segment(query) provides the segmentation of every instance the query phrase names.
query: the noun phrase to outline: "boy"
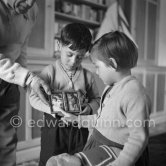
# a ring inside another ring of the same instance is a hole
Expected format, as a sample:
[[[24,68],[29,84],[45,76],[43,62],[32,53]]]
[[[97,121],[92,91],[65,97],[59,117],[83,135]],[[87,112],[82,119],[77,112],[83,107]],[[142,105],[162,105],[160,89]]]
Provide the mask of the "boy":
[[[77,117],[71,114],[66,115],[62,119],[69,122],[77,121],[80,126],[85,126],[83,122],[87,121],[88,123],[95,121],[95,124],[93,132],[82,152],[77,153],[73,156],[66,154],[62,154],[49,159],[47,166],[69,166],[67,165],[80,166],[100,165],[107,166],[149,166],[148,150],[147,148],[149,132],[149,115],[151,111],[151,103],[144,87],[131,73],[131,69],[136,66],[137,62],[138,53],[136,45],[123,33],[115,30],[114,32],[106,33],[93,44],[91,51],[91,58],[96,68],[96,72],[103,82],[107,85],[101,97],[100,109],[98,111],[98,115],[79,116]],[[52,163],[58,163],[53,165]]]
[[[92,37],[89,30],[82,24],[78,23],[71,23],[64,27],[61,32],[61,37],[59,43],[60,59],[56,60],[54,64],[48,66],[42,71],[41,76],[50,86],[51,90],[58,90],[65,91],[69,90],[80,91],[81,97],[82,99],[85,95],[88,102],[83,104],[82,108],[83,110],[81,114],[91,114],[96,112],[99,106],[99,96],[95,81],[93,75],[86,69],[82,68],[81,63],[84,57],[85,53],[89,50],[91,43]],[[80,129],[71,125],[67,126],[67,125],[60,127],[62,123],[61,118],[61,114],[58,114],[56,118],[50,115],[50,107],[42,102],[32,91],[30,95],[30,102],[33,107],[38,110],[45,112],[45,124],[41,131],[41,146],[40,161],[39,165],[44,166],[49,157],[60,154],[66,152],[70,154],[73,154],[82,150],[87,140],[88,136],[88,129],[84,128]],[[56,123],[50,126],[46,125],[51,121]],[[55,107],[52,108],[56,111]]]

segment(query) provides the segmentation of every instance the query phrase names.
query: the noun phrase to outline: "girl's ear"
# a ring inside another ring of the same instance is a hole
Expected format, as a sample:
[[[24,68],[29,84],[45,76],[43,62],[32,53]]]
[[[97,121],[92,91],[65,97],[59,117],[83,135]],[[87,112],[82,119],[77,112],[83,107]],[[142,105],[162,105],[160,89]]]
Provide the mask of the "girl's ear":
[[[110,63],[112,66],[113,67],[116,69],[117,69],[117,64],[114,58],[109,58],[110,62]]]

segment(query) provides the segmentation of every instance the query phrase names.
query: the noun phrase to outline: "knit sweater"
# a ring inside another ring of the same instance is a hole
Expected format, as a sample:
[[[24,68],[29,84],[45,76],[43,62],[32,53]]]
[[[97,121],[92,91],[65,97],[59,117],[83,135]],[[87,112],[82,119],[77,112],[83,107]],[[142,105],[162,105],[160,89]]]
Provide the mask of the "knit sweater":
[[[60,63],[60,60],[56,60],[55,63],[48,66],[44,68],[40,75],[50,87],[52,91],[58,90],[67,91],[65,90],[70,90],[72,84],[72,86],[75,91],[79,91],[79,90],[87,97],[89,106],[90,106],[93,112],[93,113],[97,113],[97,111],[99,107],[99,103],[100,99],[97,87],[95,81],[95,80],[91,72],[85,69],[80,66],[77,70],[72,80],[72,82],[71,81],[64,70]],[[40,98],[32,91],[31,92],[29,97],[31,105],[36,109],[43,112],[50,114],[50,107],[42,102]]]
[[[98,111],[98,115],[95,127],[101,134],[112,141],[116,142],[125,146],[123,149],[118,155],[118,158],[110,165],[115,166],[133,166],[136,161],[140,156],[142,152],[146,146],[148,141],[148,123],[151,106],[149,98],[143,86],[138,82],[134,76],[127,76],[117,83],[113,85],[112,89],[109,91],[110,87],[106,87],[103,94],[101,99],[100,108]]]

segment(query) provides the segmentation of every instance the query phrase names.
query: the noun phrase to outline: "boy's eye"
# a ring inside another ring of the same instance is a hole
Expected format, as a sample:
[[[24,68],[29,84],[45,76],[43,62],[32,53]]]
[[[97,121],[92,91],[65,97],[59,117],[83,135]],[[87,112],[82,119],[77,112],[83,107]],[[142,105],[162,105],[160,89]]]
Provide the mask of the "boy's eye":
[[[73,56],[73,54],[69,54],[66,56],[71,57]]]
[[[79,55],[81,56],[77,56],[78,61],[79,60],[83,58],[83,56]]]
[[[94,65],[97,70],[98,67],[95,63]]]

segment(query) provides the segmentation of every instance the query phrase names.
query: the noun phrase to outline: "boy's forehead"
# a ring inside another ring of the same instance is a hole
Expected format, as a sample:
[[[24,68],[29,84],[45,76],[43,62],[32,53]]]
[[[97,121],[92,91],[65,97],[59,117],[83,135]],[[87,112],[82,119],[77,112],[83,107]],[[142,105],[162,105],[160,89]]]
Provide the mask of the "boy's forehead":
[[[73,51],[70,47],[70,45],[68,46],[63,46],[66,52],[69,52],[75,54],[85,54],[86,53],[86,49],[74,50]]]

